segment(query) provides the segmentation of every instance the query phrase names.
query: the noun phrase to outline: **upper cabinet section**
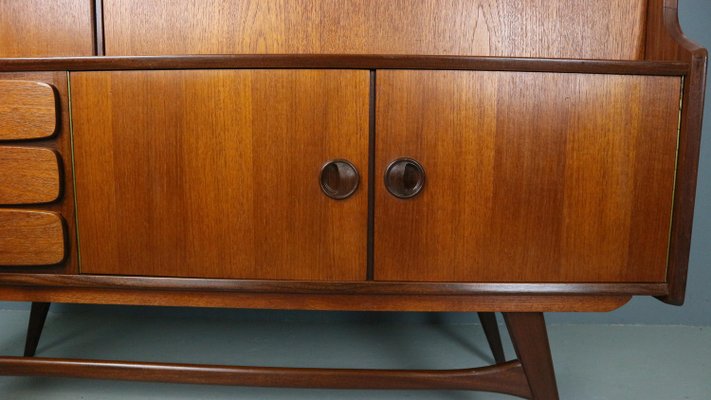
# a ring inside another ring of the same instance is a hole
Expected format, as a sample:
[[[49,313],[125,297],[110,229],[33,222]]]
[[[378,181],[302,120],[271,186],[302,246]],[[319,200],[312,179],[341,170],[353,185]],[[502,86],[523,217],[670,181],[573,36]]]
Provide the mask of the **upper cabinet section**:
[[[0,58],[108,56],[260,55],[279,54],[326,55],[411,55],[605,60],[610,61],[680,61],[690,63],[695,56],[700,61],[706,52],[684,36],[678,24],[676,0],[317,0],[0,0]],[[60,70],[73,68],[62,66]]]
[[[647,10],[647,0],[581,0],[559,1],[542,0],[518,1],[483,0],[187,0],[103,0],[105,52],[110,56],[217,54],[390,54],[522,57],[635,60],[644,58],[644,35]]]
[[[0,58],[30,57],[77,56],[90,56],[94,54],[93,18],[92,13],[93,1],[89,0],[0,0]]]

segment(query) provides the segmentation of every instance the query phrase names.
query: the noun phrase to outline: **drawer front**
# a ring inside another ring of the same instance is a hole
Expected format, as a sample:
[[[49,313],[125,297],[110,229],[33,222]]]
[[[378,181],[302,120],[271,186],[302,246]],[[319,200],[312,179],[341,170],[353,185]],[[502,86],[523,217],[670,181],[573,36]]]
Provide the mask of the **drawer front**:
[[[16,140],[45,138],[53,135],[56,129],[57,121],[57,107],[53,88],[48,84],[41,82],[17,80],[0,80],[0,122],[0,140]]]
[[[58,156],[54,151],[44,148],[14,147],[0,146],[0,205],[12,205],[46,203],[52,202],[58,198],[60,193],[60,173]]]
[[[254,71],[211,70],[207,71],[148,71],[71,73],[80,263],[81,273],[195,277],[272,279],[361,280],[366,276],[369,71],[336,71],[282,70]],[[349,198],[337,201],[324,195],[319,184],[320,169],[328,160],[347,159],[360,171],[360,186]]]
[[[680,78],[660,77],[503,72],[385,71],[378,74],[377,109],[376,176],[382,177],[391,160],[411,156],[423,166],[426,180],[419,196],[403,200],[391,195],[380,180],[375,185],[375,279],[384,280],[496,282],[664,282],[666,271],[678,133]]]
[[[39,266],[59,264],[65,259],[65,237],[64,224],[59,214],[51,212],[4,209],[0,209],[0,266]]]
[[[96,1],[90,0],[0,0],[0,58],[29,57],[86,56],[93,56],[93,5]]]
[[[74,195],[69,120],[67,71],[50,72],[16,72],[0,73],[0,210],[4,217],[0,230],[1,273],[25,273],[28,265],[33,273],[69,274],[78,272],[76,261]],[[9,3],[0,1],[0,20],[5,16],[1,14]]]

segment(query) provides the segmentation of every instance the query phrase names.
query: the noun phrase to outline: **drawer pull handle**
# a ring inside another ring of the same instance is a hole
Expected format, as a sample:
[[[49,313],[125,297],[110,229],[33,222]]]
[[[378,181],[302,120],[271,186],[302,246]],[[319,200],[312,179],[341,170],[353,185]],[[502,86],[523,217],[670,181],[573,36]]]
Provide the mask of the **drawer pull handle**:
[[[320,179],[320,183],[321,189],[326,196],[336,200],[340,200],[348,198],[357,190],[359,183],[359,174],[355,166],[350,161],[339,159],[329,161],[321,168]]]
[[[419,194],[423,188],[425,181],[425,171],[421,164],[415,160],[410,158],[400,158],[390,163],[387,168],[385,174],[385,186],[389,193],[398,198],[405,199],[413,198]]]

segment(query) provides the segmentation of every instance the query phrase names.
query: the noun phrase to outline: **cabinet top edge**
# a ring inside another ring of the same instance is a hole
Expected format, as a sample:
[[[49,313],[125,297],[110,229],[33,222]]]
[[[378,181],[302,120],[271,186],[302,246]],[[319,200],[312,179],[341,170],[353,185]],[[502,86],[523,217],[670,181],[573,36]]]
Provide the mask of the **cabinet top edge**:
[[[691,68],[689,62],[669,61],[632,61],[532,58],[448,56],[374,55],[310,55],[290,54],[288,55],[198,55],[176,56],[108,57],[0,58],[0,72],[41,71],[90,71],[135,70],[208,69],[366,69],[472,70],[609,74],[686,76]]]

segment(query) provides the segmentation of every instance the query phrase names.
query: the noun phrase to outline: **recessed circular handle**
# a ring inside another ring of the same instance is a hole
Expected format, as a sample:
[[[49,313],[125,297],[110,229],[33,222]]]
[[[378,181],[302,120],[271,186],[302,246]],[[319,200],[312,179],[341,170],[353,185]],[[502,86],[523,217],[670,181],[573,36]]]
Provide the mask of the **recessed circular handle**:
[[[384,180],[386,189],[394,196],[403,199],[413,198],[419,194],[423,188],[425,181],[425,172],[420,163],[410,158],[401,158],[391,162],[386,169]]]
[[[350,161],[339,159],[337,160],[332,160],[323,165],[320,174],[320,183],[321,189],[326,196],[336,200],[341,200],[349,197],[357,190],[359,183],[359,174],[355,166]]]

